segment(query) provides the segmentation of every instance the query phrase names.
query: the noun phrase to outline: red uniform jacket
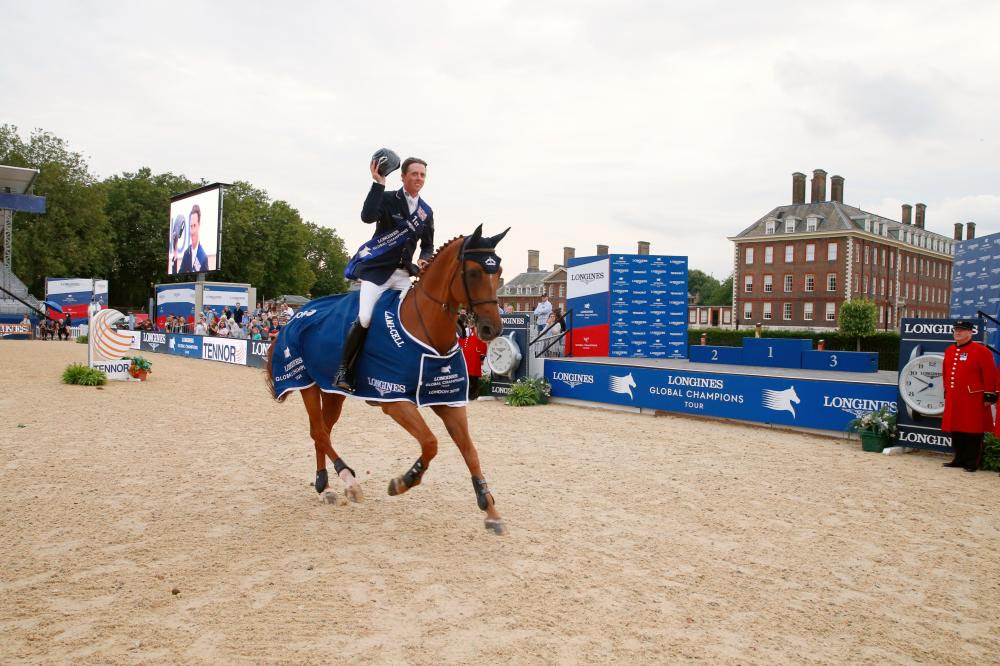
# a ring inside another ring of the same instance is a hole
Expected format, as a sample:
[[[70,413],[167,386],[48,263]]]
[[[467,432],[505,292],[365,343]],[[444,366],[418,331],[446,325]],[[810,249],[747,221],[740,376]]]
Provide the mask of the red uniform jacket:
[[[945,408],[941,429],[946,432],[981,433],[991,431],[994,427],[990,405],[984,403],[983,391],[990,391],[997,383],[995,366],[992,354],[987,348],[975,341],[962,346],[952,345],[945,351],[943,384],[945,397]]]
[[[469,377],[477,377],[482,375],[482,369],[481,362],[482,358],[487,352],[487,344],[477,336],[473,328],[469,335],[463,338],[459,338],[459,342],[462,347],[464,356],[468,371]]]

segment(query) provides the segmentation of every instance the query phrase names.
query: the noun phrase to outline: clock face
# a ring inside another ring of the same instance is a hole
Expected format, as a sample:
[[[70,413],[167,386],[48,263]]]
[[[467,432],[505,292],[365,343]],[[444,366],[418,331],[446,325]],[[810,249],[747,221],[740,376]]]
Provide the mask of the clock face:
[[[511,375],[516,368],[517,364],[520,360],[520,352],[516,345],[510,338],[504,337],[498,337],[489,343],[487,357],[488,364],[492,372],[503,375]]]
[[[901,396],[906,404],[912,409],[923,414],[934,416],[942,414],[944,410],[943,369],[943,356],[935,354],[926,354],[911,359],[899,373],[899,388]]]

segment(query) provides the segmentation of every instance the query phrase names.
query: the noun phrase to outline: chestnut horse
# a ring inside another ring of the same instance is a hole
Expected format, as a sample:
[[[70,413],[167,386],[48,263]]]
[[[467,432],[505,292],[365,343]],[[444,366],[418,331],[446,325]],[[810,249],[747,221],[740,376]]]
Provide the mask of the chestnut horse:
[[[456,322],[458,309],[461,304],[476,314],[477,335],[488,342],[498,336],[502,329],[496,297],[501,271],[494,248],[510,229],[494,237],[483,238],[481,224],[470,237],[460,236],[441,246],[423,269],[413,286],[406,294],[400,306],[401,323],[410,334],[443,355],[455,346],[457,339]],[[332,446],[331,433],[340,416],[345,398],[342,394],[325,392],[315,385],[300,390],[309,417],[310,435],[314,442],[317,470],[315,489],[320,493],[328,488],[327,459],[333,463],[337,474],[345,484],[345,494],[352,501],[362,501],[363,493],[353,470],[345,464]],[[506,528],[482,472],[477,451],[469,432],[466,408],[437,405],[430,407],[444,423],[447,431],[461,452],[470,473],[479,508],[486,512],[485,527],[497,534],[505,534]],[[379,407],[420,443],[421,455],[408,471],[389,482],[388,495],[400,495],[420,484],[423,476],[437,452],[439,442],[424,420],[415,404],[407,401],[367,403]],[[275,396],[272,371],[272,355],[277,342],[269,349],[267,361],[267,378],[271,394]]]

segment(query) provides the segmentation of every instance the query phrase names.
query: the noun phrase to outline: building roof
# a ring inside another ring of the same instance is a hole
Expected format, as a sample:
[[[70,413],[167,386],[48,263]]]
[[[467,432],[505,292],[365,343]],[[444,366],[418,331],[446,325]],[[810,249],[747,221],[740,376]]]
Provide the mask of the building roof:
[[[546,271],[532,271],[522,273],[516,276],[502,287],[498,293],[504,295],[516,295],[516,288],[521,287],[528,288],[530,294],[532,289],[541,289],[543,280],[550,274]]]
[[[836,201],[778,206],[729,240],[736,240],[763,237],[780,237],[803,233],[850,231],[866,232],[866,221],[871,225],[885,225],[885,237],[900,241],[902,232],[909,231],[916,235],[947,242],[946,247],[954,247],[954,239],[914,225],[909,225]],[[791,234],[784,232],[784,222],[790,218],[802,221]],[[816,230],[807,232],[805,221],[811,217],[819,217]],[[777,229],[771,234],[765,233],[768,221],[777,222]],[[883,233],[869,232],[882,237]]]

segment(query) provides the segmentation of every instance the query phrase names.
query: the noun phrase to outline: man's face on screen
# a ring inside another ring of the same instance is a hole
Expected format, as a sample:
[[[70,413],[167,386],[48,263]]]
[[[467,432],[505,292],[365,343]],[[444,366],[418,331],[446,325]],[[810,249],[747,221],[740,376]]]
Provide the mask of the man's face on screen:
[[[195,213],[190,216],[190,224],[191,246],[195,248],[199,245],[200,218],[200,214]]]

